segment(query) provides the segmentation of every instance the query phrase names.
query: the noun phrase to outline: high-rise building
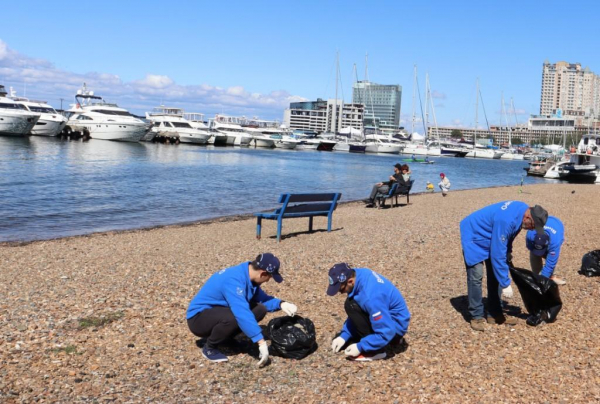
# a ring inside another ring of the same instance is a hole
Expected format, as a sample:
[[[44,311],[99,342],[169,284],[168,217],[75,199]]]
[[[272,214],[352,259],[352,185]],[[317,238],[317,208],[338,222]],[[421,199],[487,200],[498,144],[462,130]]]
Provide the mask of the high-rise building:
[[[290,107],[284,111],[284,124],[291,129],[295,129],[308,130],[318,132],[338,132],[344,128],[351,127],[362,131],[363,125],[364,106],[361,104],[344,104],[342,100],[330,99],[326,101],[318,98],[316,101],[311,101],[290,103]],[[337,108],[337,112],[334,127],[334,115],[333,113]]]
[[[600,115],[600,77],[592,72],[587,67],[583,69],[579,63],[558,62],[554,64],[545,61],[543,65],[540,110],[541,115],[554,115],[574,118],[577,126],[584,126],[592,119],[597,120]]]
[[[352,102],[355,104],[362,104],[365,106],[364,119],[365,126],[374,126],[386,131],[397,131],[399,127],[400,123],[401,101],[402,89],[400,85],[382,85],[367,81],[357,81],[353,86],[353,93]]]

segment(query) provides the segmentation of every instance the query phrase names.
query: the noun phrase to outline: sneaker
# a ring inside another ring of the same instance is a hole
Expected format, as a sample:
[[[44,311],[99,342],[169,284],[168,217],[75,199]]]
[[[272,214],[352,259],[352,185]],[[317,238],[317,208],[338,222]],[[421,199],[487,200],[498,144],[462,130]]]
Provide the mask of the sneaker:
[[[228,358],[221,352],[218,349],[214,348],[209,348],[206,344],[202,350],[202,353],[205,358],[212,362],[223,362],[228,361]]]
[[[362,353],[358,356],[356,357],[350,357],[349,359],[353,361],[361,362],[365,362],[370,361],[379,360],[383,359],[387,356],[385,352],[380,352],[376,353]]]
[[[496,316],[488,316],[486,321],[490,324],[497,324],[516,325],[518,322],[517,318],[511,316],[507,316],[503,314]]]
[[[482,318],[471,319],[470,324],[472,329],[478,331],[485,331],[485,320]]]
[[[562,279],[555,276],[551,276],[550,279],[554,281],[557,285],[565,285],[566,283],[566,281]]]

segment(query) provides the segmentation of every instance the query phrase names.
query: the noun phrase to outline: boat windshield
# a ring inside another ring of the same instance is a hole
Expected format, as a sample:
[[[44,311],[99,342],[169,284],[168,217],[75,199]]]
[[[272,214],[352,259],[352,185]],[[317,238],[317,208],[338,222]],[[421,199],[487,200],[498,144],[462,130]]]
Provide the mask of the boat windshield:
[[[93,111],[95,112],[107,115],[127,116],[133,116],[132,114],[127,111],[121,111],[109,110],[97,109]]]
[[[56,110],[50,107],[34,106],[30,106],[28,107],[30,111],[35,112],[42,113],[57,114]]]
[[[192,129],[191,125],[187,124],[189,123],[181,122],[171,122],[174,127],[181,128],[188,128]]]
[[[7,109],[18,109],[27,111],[27,108],[23,105],[21,104],[4,102],[0,102],[0,108]]]

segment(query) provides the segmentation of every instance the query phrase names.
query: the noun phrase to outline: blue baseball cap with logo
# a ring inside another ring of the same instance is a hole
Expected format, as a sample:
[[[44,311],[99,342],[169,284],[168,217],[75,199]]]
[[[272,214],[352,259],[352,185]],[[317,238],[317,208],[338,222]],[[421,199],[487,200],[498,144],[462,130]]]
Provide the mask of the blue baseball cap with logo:
[[[351,275],[353,270],[347,263],[338,263],[333,266],[329,271],[329,285],[327,289],[327,295],[333,296],[339,292],[342,283],[346,282]]]
[[[543,256],[547,253],[550,237],[544,232],[540,232],[542,233],[537,232],[534,237],[532,253],[537,256]]]
[[[280,263],[279,259],[270,253],[264,253],[257,256],[255,262],[254,262],[257,267],[266,271],[270,274],[275,282],[280,283],[284,280],[279,273]]]

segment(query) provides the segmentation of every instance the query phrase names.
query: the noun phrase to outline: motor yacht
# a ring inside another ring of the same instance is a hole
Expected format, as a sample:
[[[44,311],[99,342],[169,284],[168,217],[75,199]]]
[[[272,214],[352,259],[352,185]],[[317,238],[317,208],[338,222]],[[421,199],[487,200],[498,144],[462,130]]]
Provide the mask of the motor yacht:
[[[40,136],[55,136],[63,130],[67,122],[67,118],[56,111],[52,106],[48,105],[46,101],[31,100],[24,97],[17,97],[16,93],[12,87],[10,89],[10,96],[8,97],[17,103],[24,106],[28,111],[40,114],[40,118],[31,130],[29,134]]]
[[[465,157],[469,150],[465,148],[458,144],[452,142],[446,141],[442,141],[440,144],[440,148],[441,156],[456,157]]]
[[[40,113],[31,112],[23,105],[7,97],[7,93],[4,86],[0,85],[0,135],[15,136],[24,136],[29,134],[40,118]]]
[[[179,108],[160,106],[153,108],[153,112],[146,112],[146,118],[153,123],[152,130],[155,134],[174,133],[178,136],[180,143],[186,143],[206,145],[211,135],[207,130],[195,128],[188,120],[184,118],[184,111]]]
[[[76,104],[72,104],[70,109],[67,112],[68,121],[62,133],[69,134],[73,132],[78,132],[85,136],[97,139],[119,141],[129,141],[136,142],[142,139],[151,126],[148,123],[134,116],[124,108],[120,108],[117,104],[105,102],[102,97],[94,95],[94,92],[87,89],[85,82],[82,89],[78,90],[76,96]]]
[[[566,179],[570,181],[581,182],[593,182],[600,185],[600,134],[587,134],[583,135],[576,149],[571,155],[568,163],[563,166],[563,175],[562,179]]]
[[[321,142],[321,140],[317,138],[316,132],[299,130],[297,129],[293,131],[291,137],[299,141],[295,149],[302,150],[317,150]]]
[[[365,152],[370,153],[385,153],[398,154],[401,150],[401,146],[400,142],[394,139],[386,137],[382,135],[365,135],[365,141],[366,147]]]
[[[204,115],[200,113],[184,113],[183,116],[189,123],[194,129],[197,129],[209,135],[207,143],[208,144],[216,146],[226,146],[227,136],[210,130],[209,126],[205,123],[203,119]]]
[[[503,151],[503,153],[500,158],[504,160],[524,160],[524,154],[518,152],[518,150],[514,149],[506,149],[501,151]]]
[[[472,149],[467,153],[465,157],[474,158],[499,159],[502,156],[503,152],[499,150],[495,149],[486,148],[478,145]]]
[[[254,137],[244,130],[241,125],[240,118],[233,117],[217,114],[214,119],[211,120],[210,125],[211,129],[219,133],[227,136],[227,145],[245,146],[249,146]]]

